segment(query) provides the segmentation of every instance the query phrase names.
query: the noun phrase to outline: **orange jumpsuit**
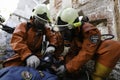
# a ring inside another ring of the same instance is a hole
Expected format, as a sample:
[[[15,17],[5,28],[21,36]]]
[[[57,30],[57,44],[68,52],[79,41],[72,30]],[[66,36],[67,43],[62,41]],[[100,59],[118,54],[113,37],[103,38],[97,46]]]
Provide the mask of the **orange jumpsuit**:
[[[26,58],[30,56],[31,55],[35,55],[39,57],[40,59],[42,55],[41,54],[42,45],[43,35],[45,34],[51,46],[52,45],[56,47],[56,49],[60,47],[58,46],[62,46],[61,45],[58,41],[59,39],[59,41],[61,40],[58,33],[52,33],[54,32],[49,29],[51,28],[46,27],[44,31],[42,32],[37,32],[35,28],[33,27],[35,26],[31,26],[31,28],[27,31],[26,32],[27,23],[24,22],[22,23],[16,27],[11,40],[11,45],[13,49],[16,53],[15,55],[14,55],[10,58],[6,60],[3,64],[3,66],[12,66],[25,65],[25,62]],[[58,51],[57,51],[57,53],[62,53]]]
[[[68,72],[71,73],[77,73],[82,67],[85,63],[94,57],[94,55],[96,55],[99,57],[95,60],[96,62],[96,64],[100,64],[105,67],[109,69],[110,69],[110,71],[107,71],[110,72],[113,67],[114,67],[117,61],[119,60],[120,56],[120,42],[112,40],[109,40],[101,41],[101,35],[99,31],[96,27],[89,23],[85,23],[82,27],[82,34],[84,37],[83,36],[83,41],[81,42],[79,38],[80,37],[74,37],[74,38],[71,44],[71,47],[68,53],[65,57],[66,65],[65,65]],[[94,74],[99,76],[100,75],[101,77],[101,74],[96,74],[100,72],[99,71],[98,69],[99,69],[97,65],[95,65],[95,69],[96,71],[92,73]],[[107,73],[108,76],[109,73]],[[104,77],[103,74],[102,77]],[[99,78],[98,80],[100,80]]]

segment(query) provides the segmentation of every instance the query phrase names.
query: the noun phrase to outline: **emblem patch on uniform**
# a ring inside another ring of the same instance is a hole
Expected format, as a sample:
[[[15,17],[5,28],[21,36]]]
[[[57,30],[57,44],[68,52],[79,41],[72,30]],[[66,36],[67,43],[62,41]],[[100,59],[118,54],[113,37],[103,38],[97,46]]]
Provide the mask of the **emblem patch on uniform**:
[[[93,35],[90,37],[90,41],[95,44],[99,42],[100,39],[98,35]]]
[[[32,74],[31,73],[27,71],[23,71],[21,74],[24,80],[31,80],[32,78]]]

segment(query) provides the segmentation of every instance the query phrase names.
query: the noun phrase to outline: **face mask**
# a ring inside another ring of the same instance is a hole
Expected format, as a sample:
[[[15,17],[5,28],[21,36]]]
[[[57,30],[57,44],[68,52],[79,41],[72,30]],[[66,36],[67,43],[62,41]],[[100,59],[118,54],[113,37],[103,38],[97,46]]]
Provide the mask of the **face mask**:
[[[34,20],[34,24],[36,29],[40,31],[42,31],[44,28],[44,24],[39,23],[38,21]]]
[[[62,31],[60,31],[62,36],[64,37],[62,38],[66,41],[67,41],[71,42],[74,35],[73,29],[69,30],[70,29],[66,29]]]
[[[43,19],[37,16],[35,16],[34,22],[36,29],[41,30],[41,31],[44,30],[45,26],[45,24],[48,22],[44,20],[45,19],[41,20]]]

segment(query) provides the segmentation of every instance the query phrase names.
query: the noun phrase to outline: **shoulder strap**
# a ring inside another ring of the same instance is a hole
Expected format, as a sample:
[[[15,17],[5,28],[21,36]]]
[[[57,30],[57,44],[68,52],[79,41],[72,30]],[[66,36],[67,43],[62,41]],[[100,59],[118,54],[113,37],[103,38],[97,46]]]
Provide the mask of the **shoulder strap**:
[[[99,54],[97,54],[97,51],[100,46],[102,42],[103,41],[100,41],[95,51],[95,54],[93,56],[93,60],[96,60],[98,58]]]
[[[31,27],[32,27],[30,22],[27,22],[26,31],[27,33],[28,31]]]

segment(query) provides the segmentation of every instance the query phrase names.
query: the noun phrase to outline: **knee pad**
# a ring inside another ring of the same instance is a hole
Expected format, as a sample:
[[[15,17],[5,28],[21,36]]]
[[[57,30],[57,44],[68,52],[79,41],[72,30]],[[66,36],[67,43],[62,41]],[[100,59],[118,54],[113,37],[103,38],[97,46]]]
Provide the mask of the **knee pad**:
[[[104,80],[102,79],[107,78],[112,70],[112,69],[105,66],[99,63],[96,63],[95,68],[95,70],[92,75],[93,80]]]

